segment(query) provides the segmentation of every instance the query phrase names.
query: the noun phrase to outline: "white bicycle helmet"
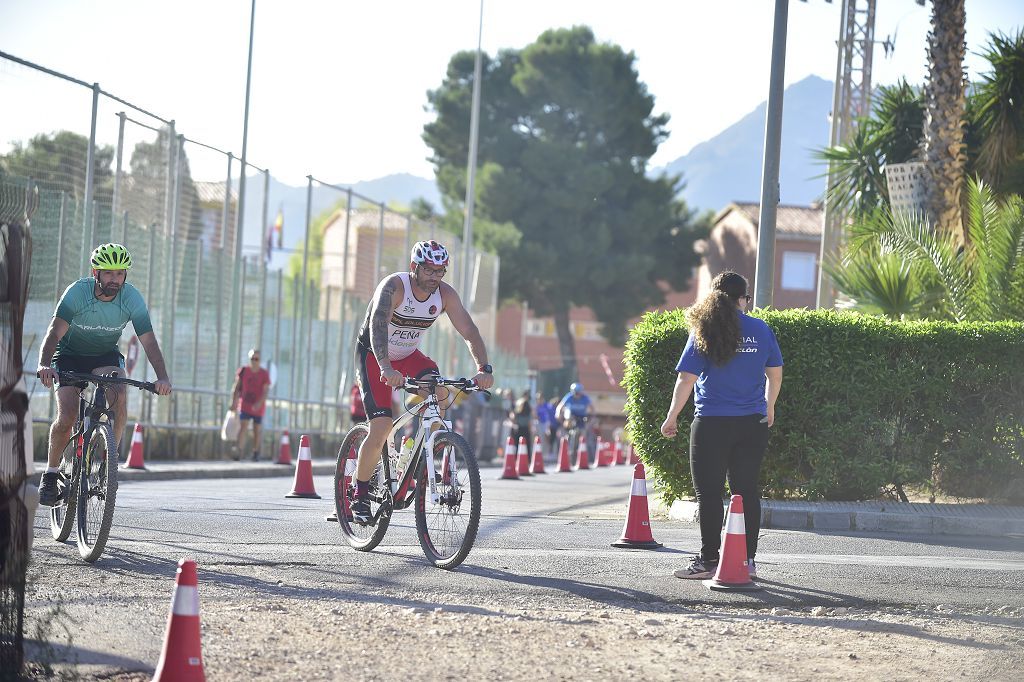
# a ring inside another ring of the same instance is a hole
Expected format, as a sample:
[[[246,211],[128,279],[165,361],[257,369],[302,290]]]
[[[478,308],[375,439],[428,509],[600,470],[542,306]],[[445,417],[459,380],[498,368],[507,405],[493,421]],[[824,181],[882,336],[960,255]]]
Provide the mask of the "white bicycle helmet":
[[[412,248],[410,257],[412,262],[418,264],[426,264],[436,266],[447,266],[449,263],[449,254],[446,248],[438,242],[433,240],[417,242]]]

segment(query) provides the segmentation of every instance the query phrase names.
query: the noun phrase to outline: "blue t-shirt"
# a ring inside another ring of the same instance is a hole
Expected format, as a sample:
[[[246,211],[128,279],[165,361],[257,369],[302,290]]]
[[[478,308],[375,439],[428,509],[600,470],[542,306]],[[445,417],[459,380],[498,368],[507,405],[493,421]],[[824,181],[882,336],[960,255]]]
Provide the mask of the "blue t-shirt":
[[[582,394],[578,396],[570,391],[563,398],[560,402],[564,401],[564,407],[568,408],[571,414],[575,417],[582,417],[587,415],[587,407],[592,403],[588,395]]]
[[[741,341],[736,354],[723,365],[716,365],[699,352],[694,343],[694,337],[691,332],[676,368],[676,372],[686,372],[699,376],[694,388],[695,416],[740,416],[756,414],[767,415],[767,405],[765,394],[765,367],[782,367],[783,359],[775,334],[764,321],[739,312],[741,325]]]

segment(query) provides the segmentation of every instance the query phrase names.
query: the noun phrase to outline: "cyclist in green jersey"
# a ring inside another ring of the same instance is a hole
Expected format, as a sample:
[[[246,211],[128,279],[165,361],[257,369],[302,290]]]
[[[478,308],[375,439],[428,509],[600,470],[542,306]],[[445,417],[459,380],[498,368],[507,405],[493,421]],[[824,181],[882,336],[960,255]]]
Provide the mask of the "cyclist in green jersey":
[[[125,326],[130,321],[157,376],[155,387],[158,395],[169,395],[172,388],[144,299],[136,288],[125,281],[132,264],[131,254],[123,245],[109,243],[97,247],[90,256],[91,276],[72,283],[61,296],[41,347],[37,375],[48,389],[57,381],[57,371],[67,371],[126,376],[123,357],[118,350],[118,342]],[[77,417],[79,394],[87,385],[83,382],[57,387],[57,415],[49,434],[48,466],[42,477],[39,493],[40,505],[52,506],[57,503],[57,485],[60,459]],[[127,417],[124,386],[107,388],[107,401],[115,414],[114,433],[120,445]]]

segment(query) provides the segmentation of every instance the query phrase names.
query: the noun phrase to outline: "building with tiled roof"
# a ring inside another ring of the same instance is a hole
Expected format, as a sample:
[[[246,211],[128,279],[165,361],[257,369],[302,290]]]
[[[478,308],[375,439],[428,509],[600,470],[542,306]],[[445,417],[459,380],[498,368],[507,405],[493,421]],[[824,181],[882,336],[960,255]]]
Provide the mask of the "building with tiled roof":
[[[781,205],[777,208],[775,258],[774,307],[781,308],[815,307],[816,299],[823,214],[820,203],[809,206]],[[703,263],[698,272],[698,298],[706,294],[715,275],[724,270],[730,269],[746,277],[753,289],[756,264],[759,204],[751,202],[732,202],[715,215],[709,238],[699,245],[703,255]]]

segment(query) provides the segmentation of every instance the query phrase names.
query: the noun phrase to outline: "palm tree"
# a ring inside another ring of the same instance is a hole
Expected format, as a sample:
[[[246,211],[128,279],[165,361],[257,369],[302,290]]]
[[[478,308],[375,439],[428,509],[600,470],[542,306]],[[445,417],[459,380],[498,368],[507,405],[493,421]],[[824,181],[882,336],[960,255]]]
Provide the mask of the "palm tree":
[[[975,164],[978,173],[991,182],[998,190],[1009,193],[1024,193],[1024,30],[1018,30],[1015,35],[993,34],[984,56],[992,66],[992,71],[984,75],[972,100],[976,111],[974,115],[980,139]]]
[[[848,251],[840,262],[825,263],[825,268],[843,296],[836,304],[837,308],[857,310],[868,314],[881,315],[894,320],[913,319],[936,316],[941,306],[941,289],[926,266],[918,262],[907,261],[897,253],[884,251],[875,243],[865,248]]]
[[[840,288],[858,303],[864,300],[863,309],[873,312],[885,293],[890,303],[888,314],[948,317],[955,321],[1024,320],[1024,200],[1019,194],[998,199],[989,185],[977,179],[967,182],[965,222],[967,241],[963,243],[957,234],[933,231],[923,215],[877,211],[853,223],[845,264],[834,276],[837,282],[845,276],[850,291]],[[936,305],[930,291],[929,279],[938,284],[945,298],[945,308]],[[875,284],[860,270],[878,268]],[[875,262],[869,265],[865,260],[874,258]]]
[[[919,149],[924,115],[923,97],[920,92],[903,80],[893,86],[882,86],[874,99],[870,116],[860,120],[851,139],[846,144],[817,151],[817,157],[831,165],[834,180],[828,190],[829,205],[845,215],[864,215],[878,208],[888,206],[889,199],[884,167],[886,163],[901,163],[911,160]]]
[[[925,88],[926,113],[925,118],[923,153],[929,179],[928,212],[941,232],[964,238],[961,204],[961,194],[967,161],[964,138],[967,80],[963,65],[965,50],[965,0],[932,0],[931,30],[928,35],[928,71]]]

